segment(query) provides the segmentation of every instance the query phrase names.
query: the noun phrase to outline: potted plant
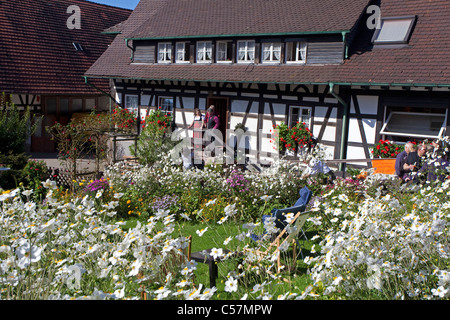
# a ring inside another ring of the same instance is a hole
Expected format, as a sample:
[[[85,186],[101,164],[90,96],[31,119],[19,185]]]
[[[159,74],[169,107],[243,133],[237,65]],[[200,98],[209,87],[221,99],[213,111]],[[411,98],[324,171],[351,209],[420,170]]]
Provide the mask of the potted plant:
[[[372,167],[375,168],[374,173],[395,174],[395,164],[396,156],[404,150],[404,146],[392,142],[388,140],[381,140],[371,149],[372,163]]]

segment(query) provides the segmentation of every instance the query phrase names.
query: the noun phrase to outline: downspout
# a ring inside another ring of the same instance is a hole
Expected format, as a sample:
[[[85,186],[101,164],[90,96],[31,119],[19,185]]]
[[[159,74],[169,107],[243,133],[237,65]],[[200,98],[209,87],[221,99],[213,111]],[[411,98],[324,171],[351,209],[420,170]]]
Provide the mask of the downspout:
[[[348,132],[349,120],[348,116],[349,112],[349,106],[338,94],[334,92],[334,83],[330,81],[329,86],[329,92],[333,97],[337,99],[340,104],[344,107],[342,121],[341,141],[340,150],[340,160],[342,160],[346,159],[347,152]],[[339,168],[340,171],[344,171],[346,166],[345,167],[345,163],[340,163]]]
[[[342,38],[344,46],[344,59],[348,59],[348,46],[346,36],[348,32],[344,31],[342,33]]]

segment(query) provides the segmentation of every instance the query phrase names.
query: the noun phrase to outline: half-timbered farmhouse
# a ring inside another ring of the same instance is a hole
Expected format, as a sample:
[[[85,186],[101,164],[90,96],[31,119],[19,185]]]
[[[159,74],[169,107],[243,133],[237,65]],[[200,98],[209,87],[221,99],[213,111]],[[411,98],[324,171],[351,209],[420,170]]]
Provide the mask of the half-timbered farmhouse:
[[[208,106],[214,105],[221,118],[221,130],[232,129],[240,122],[247,127],[250,138],[250,148],[258,151],[257,157],[270,156],[274,146],[270,143],[270,133],[274,124],[304,122],[335,159],[369,159],[369,147],[381,138],[402,142],[412,139],[434,138],[444,135],[449,124],[448,115],[450,104],[450,7],[448,0],[321,0],[238,0],[141,0],[129,19],[119,26],[120,32],[112,44],[85,74],[88,82],[103,79],[111,79],[116,101],[124,107],[144,111],[151,107],[159,106],[174,113],[177,128],[186,128],[192,121],[194,107],[205,111]]]
[[[31,139],[31,152],[55,152],[55,146],[45,128],[52,125],[57,121],[66,125],[74,113],[89,112],[93,107],[108,108],[110,101],[102,92],[106,93],[110,91],[109,81],[102,79],[93,80],[87,85],[83,76],[90,66],[96,61],[112,42],[115,35],[101,33],[105,30],[127,19],[132,11],[81,0],[23,0],[19,1],[0,1],[0,93],[5,93],[19,109],[29,106],[34,113],[44,115],[36,134]]]

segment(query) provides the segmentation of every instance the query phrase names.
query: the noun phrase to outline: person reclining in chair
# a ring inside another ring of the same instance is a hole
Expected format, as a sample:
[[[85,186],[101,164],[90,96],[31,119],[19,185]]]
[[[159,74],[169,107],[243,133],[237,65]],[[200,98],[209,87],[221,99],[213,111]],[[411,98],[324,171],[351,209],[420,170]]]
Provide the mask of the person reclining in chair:
[[[270,232],[274,237],[279,232],[286,228],[289,223],[289,218],[293,218],[299,211],[304,212],[312,196],[312,192],[305,186],[299,191],[300,197],[292,207],[285,208],[281,209],[272,209],[270,215],[264,215],[262,218],[265,228],[270,222],[268,221],[274,221],[274,225],[278,232]],[[267,229],[263,235],[252,235],[253,240],[257,241],[261,239],[267,233]],[[288,214],[292,214],[292,217],[288,217]]]
[[[317,159],[308,159],[303,162],[308,165],[304,172],[303,172],[301,177],[304,179],[311,176],[315,176],[320,174],[324,174],[325,176],[323,179],[323,183],[326,184],[333,184],[336,177],[333,171],[325,164],[319,160]]]

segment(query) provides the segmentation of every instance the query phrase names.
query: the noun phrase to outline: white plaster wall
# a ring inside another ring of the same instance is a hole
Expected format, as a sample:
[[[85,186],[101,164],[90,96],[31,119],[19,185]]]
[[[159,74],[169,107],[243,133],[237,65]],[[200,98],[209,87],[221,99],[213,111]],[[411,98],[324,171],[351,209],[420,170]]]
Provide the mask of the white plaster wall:
[[[374,119],[362,119],[363,127],[365,134],[367,143],[373,143],[375,142],[376,130],[376,120]],[[349,121],[349,135],[348,139],[350,143],[351,142],[362,143],[362,139],[360,129],[358,124],[358,120],[354,118],[350,118]]]
[[[359,96],[356,96],[360,110],[361,115],[362,114],[370,114],[372,115],[377,114],[378,106],[378,96],[357,95]],[[351,113],[355,113],[354,103],[353,99],[351,99],[351,103],[350,110]]]

